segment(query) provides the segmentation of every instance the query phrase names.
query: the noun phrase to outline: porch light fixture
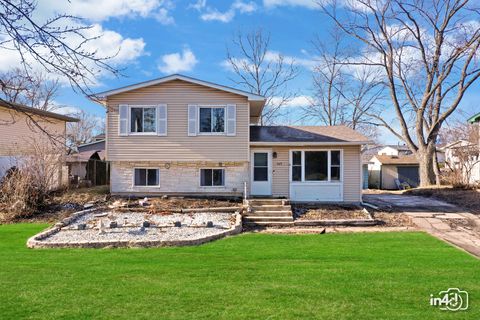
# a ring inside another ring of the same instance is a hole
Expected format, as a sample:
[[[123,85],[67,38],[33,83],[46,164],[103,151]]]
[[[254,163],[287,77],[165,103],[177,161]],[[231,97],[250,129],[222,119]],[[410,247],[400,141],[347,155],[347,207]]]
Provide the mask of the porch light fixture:
[[[275,160],[277,157],[277,152],[273,152],[273,153],[272,155]]]

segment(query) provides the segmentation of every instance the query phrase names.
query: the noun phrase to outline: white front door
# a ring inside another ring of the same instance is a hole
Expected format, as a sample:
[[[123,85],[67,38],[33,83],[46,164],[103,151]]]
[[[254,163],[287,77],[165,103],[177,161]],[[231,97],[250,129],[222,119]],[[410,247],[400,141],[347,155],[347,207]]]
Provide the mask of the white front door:
[[[251,195],[258,196],[272,196],[272,154],[271,150],[257,150],[251,152]]]

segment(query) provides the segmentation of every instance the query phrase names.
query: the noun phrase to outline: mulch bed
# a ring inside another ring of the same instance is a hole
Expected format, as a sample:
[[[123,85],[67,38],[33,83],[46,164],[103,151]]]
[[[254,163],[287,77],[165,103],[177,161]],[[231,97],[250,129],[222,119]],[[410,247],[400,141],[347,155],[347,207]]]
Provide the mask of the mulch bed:
[[[401,213],[379,212],[375,212],[371,215],[376,219],[381,220],[385,223],[381,226],[388,227],[407,227],[412,226],[414,225],[410,217],[405,214]]]
[[[367,213],[363,211],[363,208],[359,206],[349,205],[320,205],[316,206],[300,205],[293,205],[292,208],[294,213],[298,220],[332,220],[355,219],[370,219]]]

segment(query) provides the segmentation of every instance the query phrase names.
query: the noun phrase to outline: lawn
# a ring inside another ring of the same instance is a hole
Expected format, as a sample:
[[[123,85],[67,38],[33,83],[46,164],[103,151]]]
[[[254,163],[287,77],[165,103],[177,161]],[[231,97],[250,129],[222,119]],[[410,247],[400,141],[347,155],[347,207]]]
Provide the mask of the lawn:
[[[288,235],[245,234],[196,247],[146,249],[84,249],[32,250],[25,247],[25,239],[47,226],[39,224],[16,224],[0,226],[0,319],[209,319],[308,319],[312,318],[335,319],[480,319],[480,261],[424,233],[372,233],[356,234]],[[461,312],[441,311],[429,305],[430,294],[456,286],[470,293],[470,310]]]

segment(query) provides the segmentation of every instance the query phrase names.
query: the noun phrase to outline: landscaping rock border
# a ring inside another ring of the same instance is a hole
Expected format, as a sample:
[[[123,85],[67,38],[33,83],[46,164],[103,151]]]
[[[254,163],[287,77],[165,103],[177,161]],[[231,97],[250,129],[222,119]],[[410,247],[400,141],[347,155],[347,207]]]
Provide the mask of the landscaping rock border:
[[[241,210],[235,212],[235,222],[233,226],[221,233],[192,239],[168,241],[164,240],[144,241],[133,241],[129,240],[121,241],[113,241],[109,240],[105,241],[77,242],[79,243],[63,242],[54,243],[42,241],[44,239],[56,233],[60,232],[62,228],[72,223],[80,217],[98,209],[88,209],[76,213],[51,227],[28,239],[27,244],[27,248],[123,248],[157,247],[178,246],[185,246],[198,245],[225,237],[238,234],[242,232],[242,223]]]

